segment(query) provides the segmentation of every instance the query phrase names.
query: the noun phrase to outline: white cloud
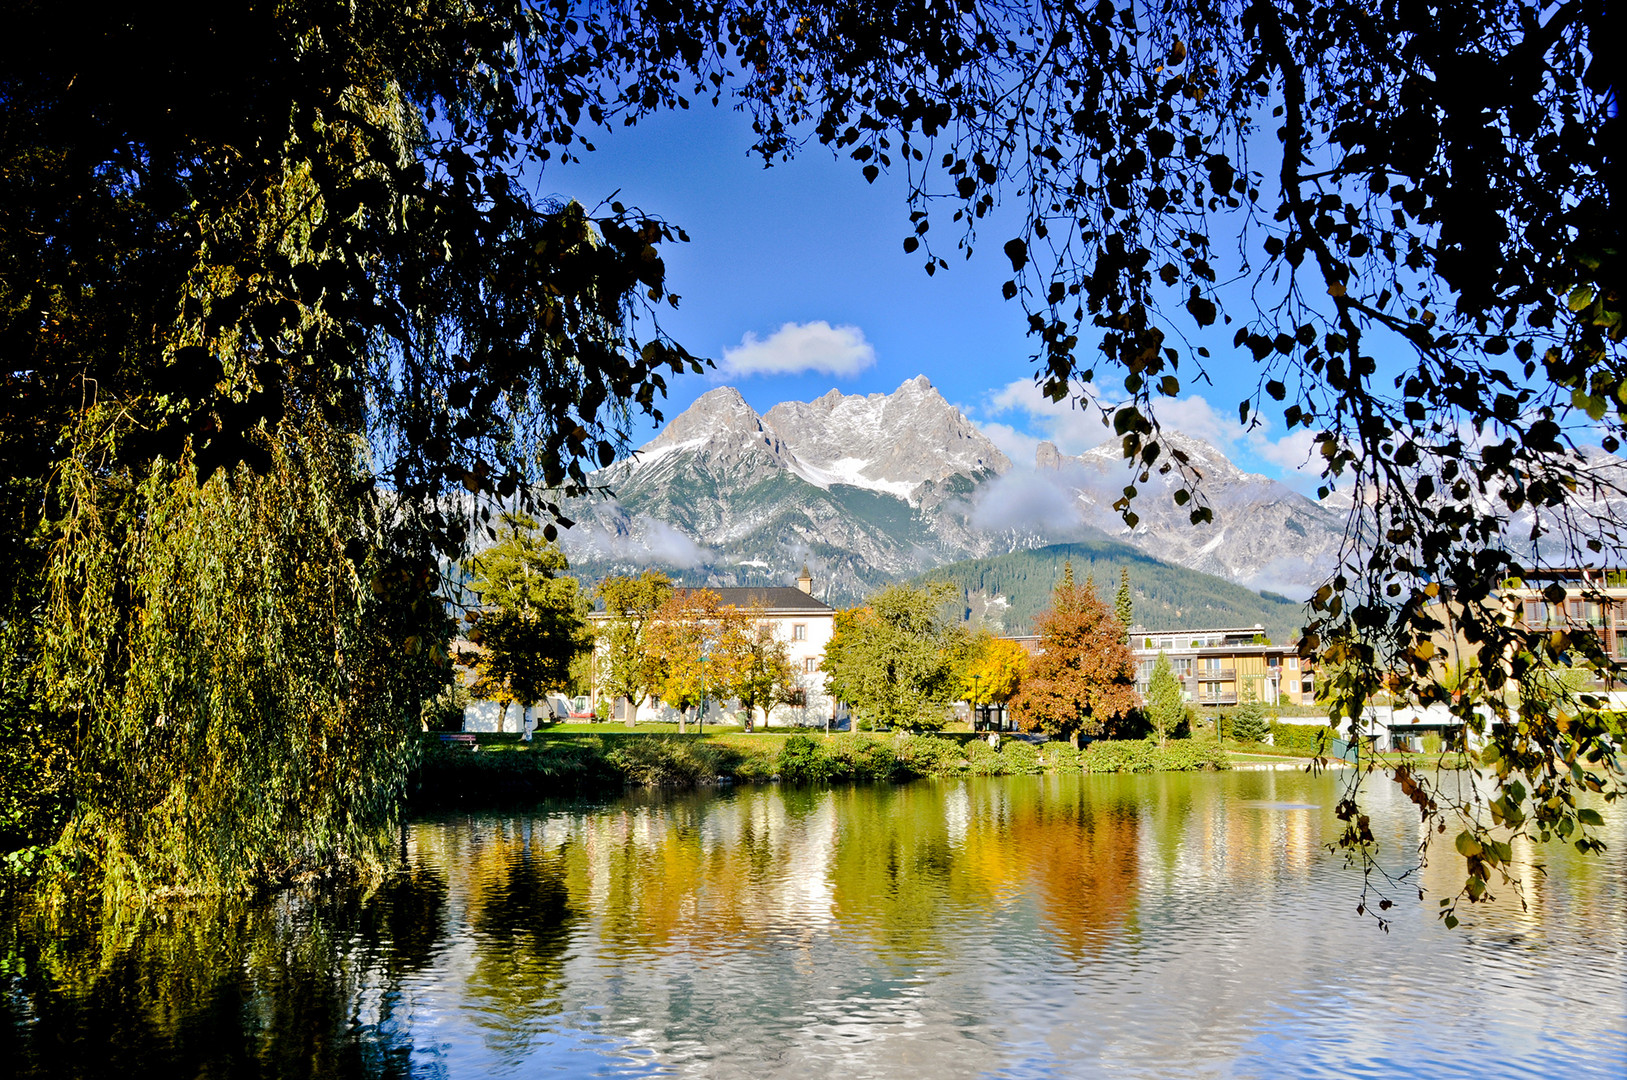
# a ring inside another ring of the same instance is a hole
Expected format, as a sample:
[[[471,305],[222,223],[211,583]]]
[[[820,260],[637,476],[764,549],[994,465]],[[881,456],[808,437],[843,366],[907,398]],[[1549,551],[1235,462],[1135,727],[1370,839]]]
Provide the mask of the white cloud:
[[[721,371],[726,375],[747,376],[759,374],[780,375],[818,372],[838,377],[855,375],[876,362],[875,352],[858,327],[846,325],[832,327],[827,321],[819,320],[803,324],[787,322],[765,340],[748,331],[738,347],[724,350]]]
[[[991,393],[980,412],[989,417],[1018,414],[1027,433],[1007,424],[988,422],[979,425],[982,431],[1015,461],[1032,463],[1034,450],[1040,440],[1052,441],[1065,454],[1077,455],[1098,445],[1111,435],[1111,429],[1102,423],[1099,411],[1090,404],[1081,405],[1070,399],[1053,403],[1032,380],[1016,380]],[[1112,401],[1099,388],[1092,385],[1086,388],[1098,401]]]
[[[968,524],[981,531],[1000,532],[1008,530],[1033,531],[1049,534],[1071,531],[1084,523],[1073,482],[1061,472],[1019,468],[989,481],[978,490],[967,515]]]
[[[1039,438],[1017,430],[1008,424],[996,422],[986,422],[977,426],[985,436],[1014,463],[1032,465],[1040,442]]]
[[[1183,398],[1156,400],[1154,407],[1161,427],[1203,440],[1234,461],[1250,459],[1302,493],[1313,493],[1319,484],[1323,460],[1315,442],[1315,432],[1300,427],[1274,438],[1269,418],[1257,415],[1257,426],[1249,430],[1238,422],[1235,412],[1218,409],[1196,393]],[[1080,406],[1073,401],[1051,402],[1031,380],[1016,380],[996,389],[985,398],[980,414],[987,417],[1012,417],[1011,423],[990,419],[978,425],[985,435],[1018,464],[1032,464],[1039,440],[1053,441],[1064,455],[1078,455],[1112,438],[1112,429],[1101,424],[1099,411],[1089,405]],[[1122,395],[1107,394],[1093,384],[1086,389],[1098,400],[1112,406],[1122,399]]]
[[[1299,427],[1280,438],[1273,440],[1266,437],[1263,432],[1257,431],[1250,434],[1250,448],[1257,457],[1287,471],[1319,475],[1323,459],[1316,445],[1316,432]]]
[[[1193,395],[1185,398],[1159,400],[1154,406],[1159,423],[1164,427],[1204,441],[1225,453],[1230,451],[1244,431],[1234,416],[1228,417],[1216,411],[1205,398]]]
[[[566,533],[563,542],[571,558],[590,558],[641,565],[656,565],[685,569],[712,564],[716,556],[680,530],[668,524],[641,514],[633,518],[624,532],[595,525],[581,526]]]

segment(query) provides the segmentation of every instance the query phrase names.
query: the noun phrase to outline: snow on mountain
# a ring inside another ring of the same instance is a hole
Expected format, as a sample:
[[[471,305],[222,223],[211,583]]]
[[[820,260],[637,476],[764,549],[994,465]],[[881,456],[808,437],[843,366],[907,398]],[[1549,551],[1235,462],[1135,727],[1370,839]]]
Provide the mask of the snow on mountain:
[[[1017,468],[923,376],[907,381],[891,394],[844,395],[834,390],[810,402],[783,402],[760,417],[735,388],[721,387],[704,394],[637,453],[593,475],[591,482],[614,492],[614,499],[577,499],[567,511],[578,523],[563,540],[574,564],[591,575],[656,564],[690,581],[721,585],[784,584],[806,562],[831,600],[852,601],[878,585],[950,562],[1061,543],[1106,538],[1122,541],[1160,560],[1301,600],[1331,574],[1357,506],[1343,490],[1318,503],[1269,478],[1245,472],[1205,441],[1166,430],[1160,435],[1166,451],[1180,449],[1198,476],[1197,499],[1213,511],[1213,522],[1193,526],[1190,507],[1174,503],[1177,477],[1152,471],[1145,482],[1122,458],[1118,442],[1108,441],[1078,456],[1063,455],[1053,443],[1039,443],[1033,468]],[[1588,536],[1602,535],[1597,523],[1627,520],[1627,461],[1593,449],[1585,466],[1600,483],[1578,491],[1567,509],[1592,521]],[[1547,561],[1590,561],[1550,529],[1540,542]],[[1137,525],[1129,529],[1114,505],[1128,485],[1135,485]],[[1529,507],[1510,519],[1507,536],[1516,546],[1535,522]]]
[[[840,595],[855,596],[882,582],[956,560],[1103,536],[1121,540],[1166,561],[1299,598],[1325,579],[1342,536],[1344,518],[1274,481],[1238,470],[1219,450],[1201,441],[1166,431],[1165,443],[1184,452],[1201,476],[1200,495],[1216,514],[1212,525],[1191,526],[1188,510],[1172,503],[1172,479],[1153,474],[1135,501],[1139,524],[1128,530],[1113,505],[1133,476],[1111,442],[1073,458],[1042,442],[1033,469],[1019,469],[922,376],[888,394],[844,395],[834,390],[811,402],[781,402],[760,417],[734,388],[722,387],[703,395],[638,452],[591,477],[616,495],[612,500],[579,500],[570,511],[580,522],[564,541],[574,560],[601,570],[659,564],[700,574],[715,584],[755,584],[788,579],[805,560]]]
[[[1011,468],[1011,462],[924,378],[919,376],[888,395],[842,395],[834,391],[812,402],[785,402],[759,417],[733,387],[710,390],[635,454],[593,475],[591,482],[615,492],[614,500],[576,500],[568,513],[580,522],[564,539],[573,561],[596,569],[628,568],[660,561],[658,551],[673,551],[682,556],[668,565],[696,570],[718,585],[780,582],[806,561],[844,596],[860,595],[875,584],[959,558],[983,544],[949,508],[988,478]]]
[[[1071,492],[1081,522],[1165,560],[1260,589],[1268,589],[1298,598],[1318,586],[1332,571],[1344,534],[1346,514],[1318,504],[1270,478],[1241,471],[1216,448],[1199,439],[1165,429],[1160,438],[1166,451],[1181,450],[1198,476],[1198,500],[1213,511],[1213,521],[1195,526],[1190,519],[1192,504],[1178,506],[1172,498],[1180,482],[1174,472],[1162,475],[1155,470],[1141,483],[1138,471],[1123,460],[1118,441],[1108,441],[1077,457],[1062,456],[1054,445],[1043,442],[1036,453],[1036,471],[1054,473],[1054,482]],[[1132,508],[1139,520],[1132,530],[1113,505],[1131,484],[1138,489]]]
[[[915,377],[890,394],[843,395],[834,389],[812,402],[785,402],[771,408],[761,422],[795,449],[801,468],[793,470],[818,487],[844,483],[912,499],[924,481],[942,482],[955,475],[975,478],[1009,471],[1012,463],[957,409],[950,405],[924,375]]]

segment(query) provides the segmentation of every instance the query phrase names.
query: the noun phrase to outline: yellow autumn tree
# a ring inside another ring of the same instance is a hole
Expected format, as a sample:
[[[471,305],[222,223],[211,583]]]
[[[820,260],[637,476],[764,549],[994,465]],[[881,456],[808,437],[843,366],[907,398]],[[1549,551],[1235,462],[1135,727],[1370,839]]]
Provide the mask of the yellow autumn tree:
[[[968,659],[961,672],[961,692],[964,699],[975,709],[1008,702],[1016,693],[1027,668],[1028,654],[1019,644],[1008,639],[997,638],[985,632],[976,638]]]

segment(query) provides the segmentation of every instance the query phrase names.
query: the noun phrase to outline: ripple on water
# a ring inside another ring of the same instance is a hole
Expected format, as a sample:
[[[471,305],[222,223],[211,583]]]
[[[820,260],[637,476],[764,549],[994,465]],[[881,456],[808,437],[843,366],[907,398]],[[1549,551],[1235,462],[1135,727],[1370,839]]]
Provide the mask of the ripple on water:
[[[1415,871],[1416,812],[1381,786],[1367,803],[1387,867],[1415,875],[1391,890],[1390,933],[1354,913],[1363,881],[1324,846],[1336,831],[1337,778],[1263,772],[1246,776],[1017,778],[811,792],[766,788],[418,821],[410,828],[402,870],[377,892],[215,921],[187,913],[108,946],[89,931],[57,943],[44,925],[17,924],[11,953],[46,975],[10,974],[7,1021],[22,1076],[108,1076],[139,1051],[158,1074],[234,1075],[233,1061],[344,1061],[310,1071],[339,1076],[418,1076],[997,1077],[1437,1077],[1616,1076],[1627,1074],[1627,828],[1612,814],[1605,858],[1584,864],[1562,850],[1520,856],[1547,859],[1547,876],[1530,873],[1524,909],[1509,900],[1461,911],[1463,927],[1444,930],[1433,900],[1457,890],[1448,861]],[[197,1012],[203,1000],[241,1002],[241,1012]]]

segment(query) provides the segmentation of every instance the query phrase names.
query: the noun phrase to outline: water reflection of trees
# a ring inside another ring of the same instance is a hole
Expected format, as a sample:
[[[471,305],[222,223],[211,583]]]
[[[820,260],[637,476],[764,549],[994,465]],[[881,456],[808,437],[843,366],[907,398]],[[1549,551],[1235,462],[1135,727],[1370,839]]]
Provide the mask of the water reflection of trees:
[[[1122,787],[1113,792],[1089,791],[1083,783],[1062,791],[1026,790],[1021,808],[1011,816],[1009,842],[1026,853],[1027,869],[1047,924],[1067,954],[1075,960],[1100,953],[1119,937],[1137,899],[1140,865],[1140,807],[1124,796]]]
[[[671,799],[658,804],[638,804],[583,820],[582,850],[604,946],[612,956],[629,956],[682,943],[723,951],[748,945],[761,933],[808,932],[829,922],[828,865],[836,825],[831,793],[761,789],[724,797]]]
[[[12,1074],[27,1077],[289,1076],[385,1078],[427,1075],[421,1063],[415,1068],[402,991],[403,980],[430,963],[443,924],[438,916],[448,894],[444,877],[432,870],[394,877],[372,895],[354,890],[323,896],[289,894],[270,902],[220,902],[142,911],[26,910],[7,912],[0,934],[0,971],[5,985],[1,1051]]]
[[[488,1043],[501,1059],[519,1059],[538,1034],[542,1020],[559,1012],[565,980],[565,962],[577,913],[571,902],[563,858],[556,852],[539,851],[530,846],[517,845],[508,851],[497,850],[492,871],[495,876],[468,915],[475,937],[475,963],[465,989],[479,1023],[488,1030]]]

